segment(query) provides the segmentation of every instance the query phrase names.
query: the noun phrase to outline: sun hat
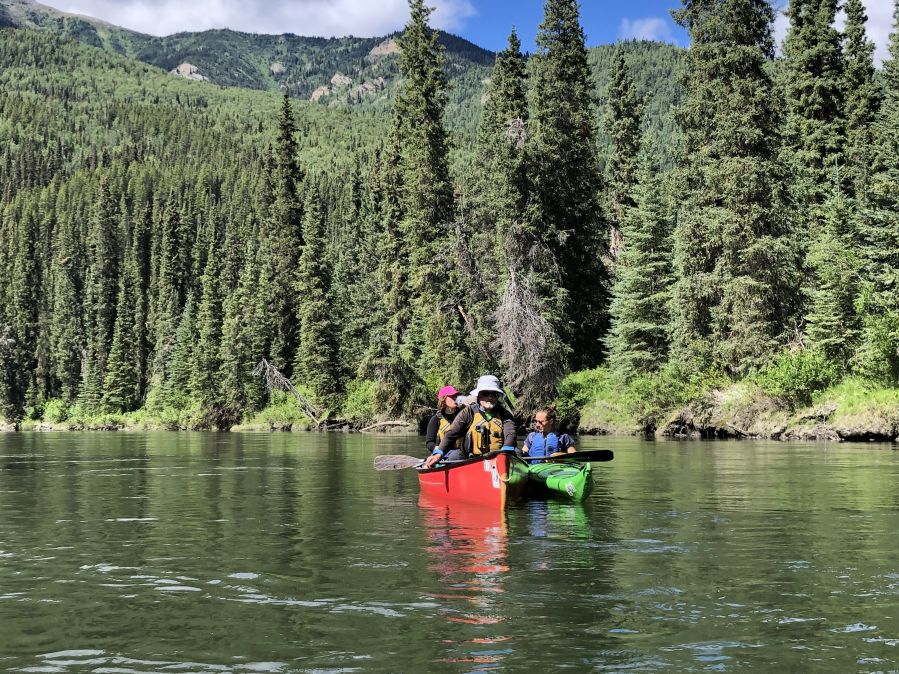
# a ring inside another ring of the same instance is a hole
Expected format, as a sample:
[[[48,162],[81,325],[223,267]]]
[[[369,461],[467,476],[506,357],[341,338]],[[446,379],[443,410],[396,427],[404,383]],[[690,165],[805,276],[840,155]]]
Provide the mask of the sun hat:
[[[477,397],[481,393],[487,391],[497,392],[502,395],[504,394],[497,377],[493,375],[482,375],[478,380],[475,389],[471,391],[471,395]]]
[[[438,392],[438,398],[449,396],[454,396],[458,394],[458,392],[456,388],[452,386],[443,386]]]

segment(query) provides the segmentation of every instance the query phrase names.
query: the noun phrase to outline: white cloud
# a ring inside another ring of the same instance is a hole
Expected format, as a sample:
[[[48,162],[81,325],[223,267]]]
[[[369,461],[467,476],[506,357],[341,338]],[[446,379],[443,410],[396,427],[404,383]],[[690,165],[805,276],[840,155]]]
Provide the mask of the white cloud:
[[[43,0],[60,10],[99,18],[110,23],[153,35],[165,35],[185,31],[199,31],[216,28],[228,28],[249,32],[274,34],[289,33],[311,36],[378,36],[402,28],[409,16],[407,0],[257,0],[49,0]],[[459,30],[476,12],[470,0],[431,0],[426,4],[437,7],[430,20],[433,27],[453,31]]]
[[[674,40],[671,25],[666,19],[657,17],[646,17],[648,18],[632,19],[624,18],[619,26],[618,35],[619,39],[627,40],[631,39],[670,42]]]
[[[888,49],[889,35],[893,30],[893,0],[863,0],[868,15],[867,30],[868,38],[876,44],[875,61],[878,66],[888,57]],[[781,49],[789,27],[789,20],[783,12],[782,6],[775,20],[774,33],[779,50]],[[842,29],[845,22],[845,17],[842,13],[838,16],[836,24],[838,28]]]
[[[864,0],[865,5],[869,19],[867,25],[868,36],[876,43],[875,61],[879,65],[888,57],[889,34],[893,31],[893,0]]]

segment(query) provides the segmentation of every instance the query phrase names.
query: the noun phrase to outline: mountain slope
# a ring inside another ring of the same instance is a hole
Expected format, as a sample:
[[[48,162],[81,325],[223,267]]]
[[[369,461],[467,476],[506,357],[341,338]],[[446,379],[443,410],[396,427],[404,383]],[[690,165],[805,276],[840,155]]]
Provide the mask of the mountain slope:
[[[156,37],[117,27],[93,18],[64,13],[31,0],[0,0],[0,26],[13,26],[65,36],[112,53],[127,56],[170,72],[179,69],[183,75],[218,85],[268,91],[288,91],[292,97],[310,100],[327,107],[356,107],[377,113],[389,111],[399,75],[396,35],[374,38],[320,38],[291,35],[258,35],[229,30],[215,30]],[[625,42],[626,57],[639,92],[647,98],[645,124],[667,165],[672,155],[676,131],[672,111],[680,96],[679,74],[683,67],[682,48],[654,42]],[[457,150],[469,147],[475,138],[484,93],[495,55],[459,37],[440,32],[440,39],[446,50],[446,70],[451,84],[447,112],[447,123],[457,134]],[[598,120],[600,124],[614,45],[591,47],[589,54],[599,105]],[[600,132],[601,156],[611,141]]]
[[[227,29],[180,33],[164,37],[156,37],[114,26],[93,18],[67,14],[31,0],[0,0],[0,22],[13,26],[62,34],[86,44],[131,57],[169,71],[185,63],[193,65],[202,77],[216,84],[264,90],[288,90],[293,97],[309,98],[316,89],[328,85],[337,73],[349,78],[357,86],[385,77],[395,76],[399,70],[388,44],[393,36],[374,38],[331,38],[303,37],[290,34],[276,35],[249,34]],[[473,67],[490,68],[496,55],[458,37],[441,32],[440,39],[446,49],[448,74],[452,77]]]

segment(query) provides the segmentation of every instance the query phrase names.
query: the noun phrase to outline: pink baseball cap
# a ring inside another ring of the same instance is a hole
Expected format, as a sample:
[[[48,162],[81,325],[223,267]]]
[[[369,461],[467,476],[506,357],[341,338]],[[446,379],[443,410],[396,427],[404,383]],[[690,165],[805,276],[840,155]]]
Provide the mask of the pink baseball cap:
[[[438,391],[438,397],[453,396],[457,395],[458,391],[452,386],[445,386]]]

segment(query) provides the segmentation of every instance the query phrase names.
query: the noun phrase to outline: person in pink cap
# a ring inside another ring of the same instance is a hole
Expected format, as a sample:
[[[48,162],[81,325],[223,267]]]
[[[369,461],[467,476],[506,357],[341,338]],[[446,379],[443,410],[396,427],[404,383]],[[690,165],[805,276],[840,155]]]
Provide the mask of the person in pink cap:
[[[443,439],[446,431],[454,420],[459,409],[456,399],[458,392],[453,386],[445,386],[438,391],[438,411],[429,421],[426,434],[426,444],[429,455]],[[458,443],[461,448],[461,438]]]

